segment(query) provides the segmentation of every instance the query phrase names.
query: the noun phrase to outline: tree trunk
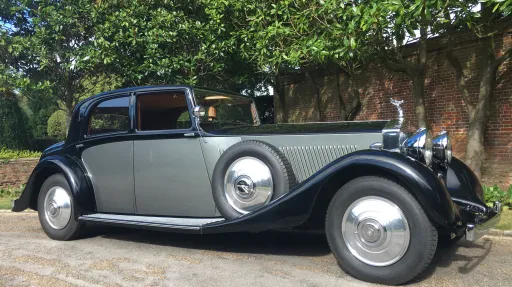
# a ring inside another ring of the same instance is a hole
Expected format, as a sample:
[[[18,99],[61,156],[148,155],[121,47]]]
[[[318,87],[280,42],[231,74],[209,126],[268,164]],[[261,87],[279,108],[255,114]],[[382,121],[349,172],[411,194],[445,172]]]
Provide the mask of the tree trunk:
[[[314,74],[313,69],[315,68],[305,68],[304,70],[306,75],[309,80],[310,83],[314,89],[315,95],[315,101],[318,118],[318,121],[322,122],[324,119],[323,114],[321,110],[321,93],[316,81],[316,77]]]
[[[337,66],[335,69],[336,85],[337,83],[336,89],[337,87],[337,95],[339,107],[339,112],[342,119],[344,121],[348,119],[348,112],[347,114],[345,103],[342,95],[340,83],[340,76],[339,69]]]
[[[482,74],[479,89],[478,102],[473,112],[469,116],[469,126],[468,131],[465,162],[480,179],[483,162],[485,158],[484,139],[488,121],[490,104],[495,84],[497,71],[496,60],[494,56],[494,38],[491,36],[483,40],[482,47]]]
[[[350,102],[347,106],[346,108],[347,116],[347,120],[352,121],[354,120],[359,113],[361,109],[361,104],[360,99],[359,92],[356,87],[352,77],[352,75],[348,74],[347,73],[346,78],[348,82],[348,94]]]
[[[448,46],[446,55],[455,72],[456,82],[467,108],[469,116],[469,125],[467,138],[465,162],[480,179],[482,172],[482,166],[485,159],[485,152],[484,139],[489,117],[489,111],[496,82],[497,71],[500,65],[512,56],[512,49],[507,50],[500,58],[496,59],[494,48],[494,38],[485,26],[484,27],[484,35],[491,35],[483,38],[480,52],[481,58],[481,76],[479,88],[478,102],[475,104],[471,101],[460,61],[453,53],[453,42],[451,36],[452,31],[449,31]],[[490,6],[482,2],[482,22],[487,23],[491,19],[493,6]],[[445,15],[449,21],[449,14]]]
[[[421,74],[417,74],[412,76],[413,88],[413,96],[415,109],[415,113],[417,118],[419,128],[428,128],[428,123],[425,106],[424,101],[424,78]]]
[[[282,115],[282,122],[284,123],[288,123],[289,118],[287,105],[286,104],[286,98],[284,84],[279,75],[275,75],[273,80],[271,84],[274,90],[274,95],[275,97],[276,93],[279,101],[280,111]],[[275,118],[273,122],[277,123],[277,118]]]

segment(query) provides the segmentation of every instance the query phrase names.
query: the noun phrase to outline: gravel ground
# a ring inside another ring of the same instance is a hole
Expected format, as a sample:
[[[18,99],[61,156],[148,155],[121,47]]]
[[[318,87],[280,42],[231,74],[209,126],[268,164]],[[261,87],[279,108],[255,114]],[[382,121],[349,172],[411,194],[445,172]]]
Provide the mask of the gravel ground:
[[[0,286],[374,286],[349,277],[339,269],[323,235],[286,232],[271,232],[259,234],[231,234],[200,236],[153,232],[118,228],[92,231],[89,238],[68,242],[51,241],[40,229],[36,213],[21,213],[0,212]],[[512,264],[512,238],[498,237],[486,237],[474,243],[464,241],[449,249],[439,249],[432,265],[412,286],[510,286],[510,272]]]

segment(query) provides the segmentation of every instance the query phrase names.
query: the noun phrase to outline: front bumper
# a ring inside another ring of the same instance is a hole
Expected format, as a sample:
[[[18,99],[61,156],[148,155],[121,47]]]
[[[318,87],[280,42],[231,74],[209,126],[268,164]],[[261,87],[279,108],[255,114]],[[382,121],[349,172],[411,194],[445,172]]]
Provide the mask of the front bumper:
[[[466,201],[462,207],[461,205],[461,212],[463,215],[463,222],[466,222],[465,234],[465,238],[470,241],[475,241],[483,236],[499,222],[502,210],[502,204],[499,202],[494,202],[493,206],[492,208],[485,206],[477,205],[467,202]]]

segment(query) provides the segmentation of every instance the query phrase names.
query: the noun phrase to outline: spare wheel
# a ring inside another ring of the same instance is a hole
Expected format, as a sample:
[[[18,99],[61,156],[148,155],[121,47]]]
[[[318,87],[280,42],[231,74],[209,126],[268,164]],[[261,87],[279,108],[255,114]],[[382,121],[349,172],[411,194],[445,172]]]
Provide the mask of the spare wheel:
[[[296,179],[290,164],[282,152],[274,146],[262,141],[246,140],[248,141],[242,141],[230,147],[222,154],[217,162],[213,173],[212,180],[213,197],[217,207],[221,214],[227,219],[235,218],[258,209],[288,192],[296,183]]]

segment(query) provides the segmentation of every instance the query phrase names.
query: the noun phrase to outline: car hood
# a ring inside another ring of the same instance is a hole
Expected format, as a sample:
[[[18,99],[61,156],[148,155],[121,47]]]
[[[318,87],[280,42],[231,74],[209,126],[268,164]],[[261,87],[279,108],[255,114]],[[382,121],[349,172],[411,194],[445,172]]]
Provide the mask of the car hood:
[[[209,134],[218,135],[233,135],[282,134],[313,134],[336,133],[381,133],[384,127],[390,121],[385,120],[381,121],[356,121],[336,122],[314,123],[286,124],[274,124],[254,126],[245,126],[225,128],[216,130],[208,131]]]

